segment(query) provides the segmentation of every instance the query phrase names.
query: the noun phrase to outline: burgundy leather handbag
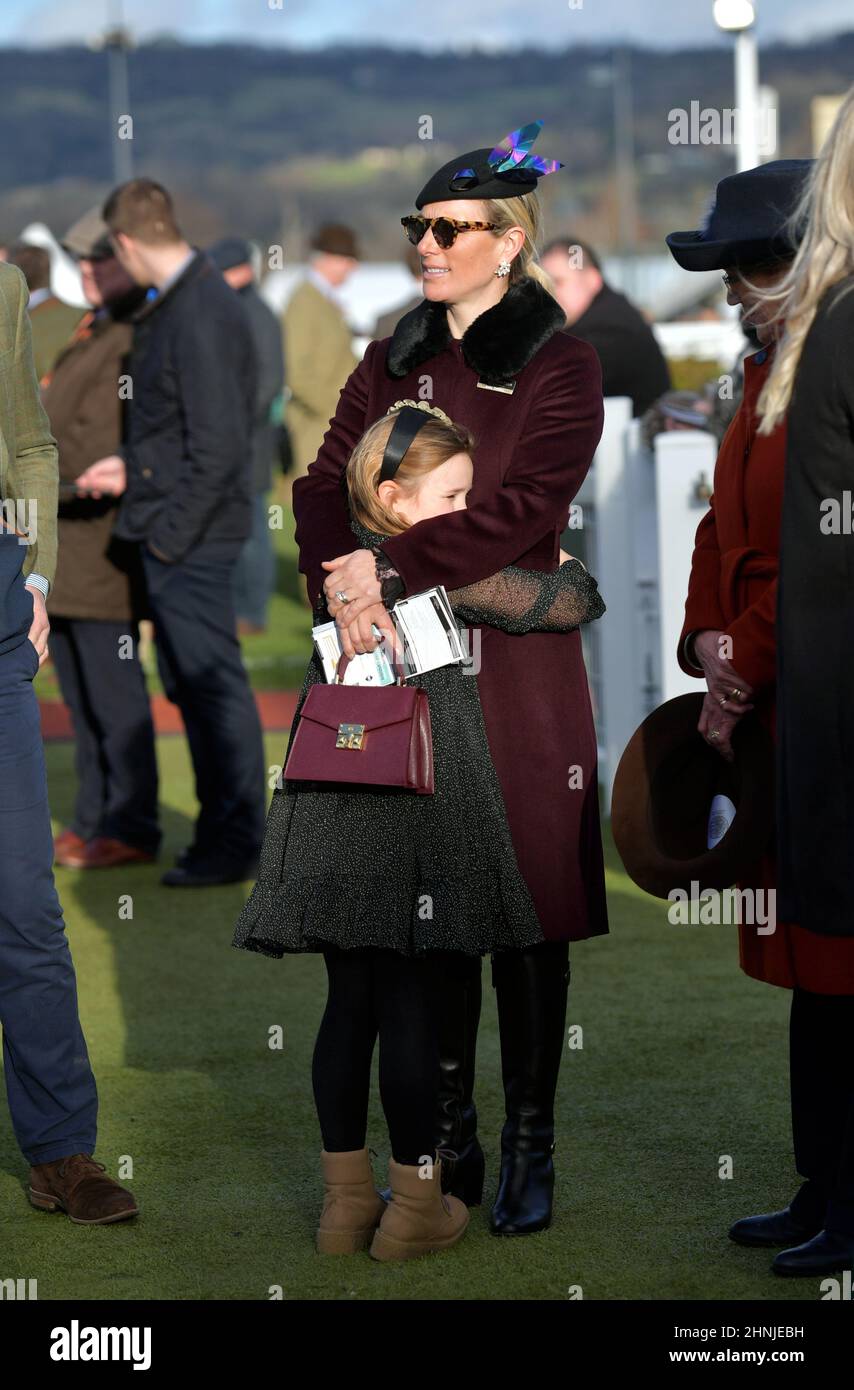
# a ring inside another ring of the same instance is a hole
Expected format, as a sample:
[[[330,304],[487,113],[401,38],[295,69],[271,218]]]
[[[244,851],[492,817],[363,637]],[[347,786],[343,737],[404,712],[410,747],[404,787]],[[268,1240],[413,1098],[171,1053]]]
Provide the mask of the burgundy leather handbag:
[[[432,732],[427,692],[419,687],[406,686],[400,674],[396,684],[382,687],[344,686],[340,683],[349,658],[341,655],[334,684],[314,684],[308,691],[283,773],[286,779],[373,785],[407,789],[423,795],[434,793]]]

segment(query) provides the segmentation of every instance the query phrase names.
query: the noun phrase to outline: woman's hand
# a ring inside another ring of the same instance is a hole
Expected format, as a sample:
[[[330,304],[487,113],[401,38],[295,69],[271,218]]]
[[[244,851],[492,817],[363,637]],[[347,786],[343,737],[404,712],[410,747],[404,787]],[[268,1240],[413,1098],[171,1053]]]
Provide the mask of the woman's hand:
[[[372,551],[364,548],[320,563],[329,571],[323,585],[328,610],[338,627],[343,651],[350,659],[357,653],[374,651],[380,640],[372,632],[372,623],[376,625],[393,645],[395,634],[393,625],[381,597],[381,585],[376,576],[376,560]],[[335,598],[336,590],[347,593],[347,603]]]
[[[724,632],[709,629],[700,631],[694,639],[694,653],[705,674],[709,693],[724,710],[738,714],[754,707],[748,703],[754,688],[739,675],[728,659],[721,654],[722,642],[730,640]]]
[[[396,633],[388,612],[383,603],[378,603],[362,610],[358,617],[352,622],[345,622],[346,606],[343,614],[336,618],[342,649],[348,657],[358,654],[374,651],[382,639],[377,637],[372,631],[372,624],[376,625],[389,643],[389,653],[395,649]]]
[[[329,572],[322,583],[330,615],[337,620],[338,613],[345,607],[349,610],[347,615],[348,623],[367,607],[381,600],[381,585],[376,576],[376,558],[371,550],[363,548],[321,563]],[[335,597],[336,591],[346,592],[347,601],[343,603]]]
[[[707,691],[705,695],[697,728],[702,737],[714,747],[727,762],[734,762],[734,755],[731,744],[731,736],[743,712],[726,712]]]
[[[694,653],[706,676],[707,690],[698,724],[698,732],[718,749],[727,761],[733,760],[730,736],[740,717],[755,706],[749,701],[754,689],[746,680],[738,675],[731,663],[721,652],[722,641],[727,635],[721,631],[708,629],[698,632],[694,639]]]

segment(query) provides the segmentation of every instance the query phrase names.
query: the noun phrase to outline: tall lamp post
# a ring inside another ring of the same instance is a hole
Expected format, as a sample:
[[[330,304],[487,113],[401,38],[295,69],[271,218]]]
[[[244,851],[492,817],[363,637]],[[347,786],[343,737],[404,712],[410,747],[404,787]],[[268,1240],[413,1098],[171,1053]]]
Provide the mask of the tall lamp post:
[[[637,246],[637,204],[635,170],[631,52],[627,46],[615,47],[611,63],[597,65],[588,69],[587,80],[596,87],[611,86],[613,115],[617,217],[616,249],[623,262],[621,288],[631,293],[637,291],[633,271]]]
[[[760,162],[759,131],[760,96],[759,91],[757,46],[755,33],[756,5],[753,0],[714,0],[713,15],[718,28],[735,36],[735,100],[737,115],[737,129],[736,160],[738,172],[756,167]]]
[[[107,30],[90,41],[90,47],[96,50],[105,50],[107,54],[111,133],[112,167],[112,178],[114,185],[126,182],[133,176],[132,139],[120,137],[119,120],[130,115],[129,107],[128,52],[133,46],[132,36],[124,23],[124,11],[123,0],[109,0],[109,16]]]

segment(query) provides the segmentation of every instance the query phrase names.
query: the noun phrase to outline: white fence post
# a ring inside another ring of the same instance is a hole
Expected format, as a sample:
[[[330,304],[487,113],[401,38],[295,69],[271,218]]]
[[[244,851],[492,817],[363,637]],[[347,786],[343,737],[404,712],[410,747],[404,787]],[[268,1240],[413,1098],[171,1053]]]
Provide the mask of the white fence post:
[[[716,453],[716,441],[710,434],[695,429],[660,434],[655,440],[655,480],[656,494],[661,672],[660,703],[682,694],[703,690],[702,682],[684,673],[677,662],[677,643],[683,624],[695,533],[700,520],[708,509],[708,502],[697,497],[697,488],[704,483],[711,489]]]
[[[596,631],[597,679],[595,688],[599,739],[608,808],[613,775],[623,744],[619,743],[625,730],[636,726],[637,690],[631,675],[635,669],[635,628],[633,617],[635,574],[632,497],[627,482],[627,436],[631,421],[631,402],[626,398],[609,398],[606,402],[604,430],[591,472],[594,519],[594,543],[590,566],[608,608]]]
[[[675,652],[682,625],[696,528],[707,506],[697,485],[712,482],[716,450],[715,438],[705,432],[690,430],[668,432],[656,437],[653,454],[641,443],[639,421],[631,419],[631,403],[623,397],[606,400],[605,426],[593,466],[578,497],[590,519],[591,540],[587,562],[598,583],[608,609],[602,620],[585,631],[585,639],[591,668],[600,756],[600,773],[608,815],[616,767],[628,740],[648,713],[664,700],[702,686],[679,668]]]

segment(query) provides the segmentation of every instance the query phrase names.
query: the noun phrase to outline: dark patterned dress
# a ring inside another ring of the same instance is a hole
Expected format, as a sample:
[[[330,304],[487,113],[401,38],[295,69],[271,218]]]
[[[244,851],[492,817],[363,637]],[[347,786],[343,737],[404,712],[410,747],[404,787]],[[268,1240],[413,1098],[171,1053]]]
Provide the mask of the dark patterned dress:
[[[454,950],[473,955],[534,944],[545,939],[527,886],[518,868],[499,783],[488,746],[475,673],[467,662],[408,678],[428,693],[433,742],[435,792],[423,796],[407,790],[283,780],[271,799],[257,882],[239,917],[232,945],[272,956],[335,947],[392,949],[410,955],[433,949]],[[465,648],[465,628],[484,623],[511,633],[568,631],[606,611],[594,578],[575,560],[550,573],[513,567],[448,594]],[[303,681],[283,763],[287,760],[305,697],[313,684],[326,683],[321,662],[314,650]],[[388,538],[351,521],[359,546],[370,547]],[[330,618],[322,598],[314,611],[314,625]],[[474,640],[467,649],[476,657]]]

